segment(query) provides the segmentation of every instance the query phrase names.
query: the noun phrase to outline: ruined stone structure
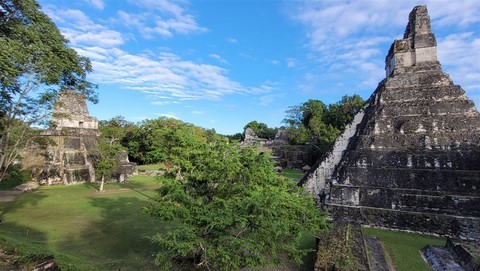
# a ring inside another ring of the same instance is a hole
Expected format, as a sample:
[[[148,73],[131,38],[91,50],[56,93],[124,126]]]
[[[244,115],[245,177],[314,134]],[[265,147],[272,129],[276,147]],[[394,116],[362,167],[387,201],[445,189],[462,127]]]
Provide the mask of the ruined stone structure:
[[[48,137],[55,143],[48,147],[45,165],[39,177],[39,182],[42,184],[54,185],[61,184],[69,185],[70,184],[95,181],[95,172],[89,154],[96,146],[98,142],[99,133],[98,128],[98,122],[96,118],[89,116],[88,109],[83,95],[72,91],[62,91],[59,95],[55,105],[50,128],[42,134]]]
[[[122,151],[118,153],[117,153],[116,157],[118,165],[118,167],[117,172],[113,174],[112,178],[117,181],[121,183],[128,181],[128,177],[134,175],[138,175],[137,164],[133,162],[130,162],[128,156],[128,152],[126,151]]]
[[[426,6],[416,6],[410,14],[404,38],[393,43],[386,59],[386,76],[359,112],[337,140],[330,154],[302,180],[304,188],[317,197],[324,191],[330,194],[327,198],[334,219],[354,221],[368,225],[444,235],[480,241],[480,115],[459,85],[454,85],[448,75],[443,72],[437,58],[435,37],[430,28],[430,20]]]
[[[244,131],[245,138],[241,143],[242,146],[250,146],[259,145],[259,152],[270,152],[272,155],[272,159],[275,160],[278,165],[284,168],[290,168],[301,169],[306,165],[310,166],[314,164],[319,155],[319,151],[314,145],[289,145],[287,132],[285,127],[280,127],[274,139],[270,140],[259,138],[252,129],[248,128]]]

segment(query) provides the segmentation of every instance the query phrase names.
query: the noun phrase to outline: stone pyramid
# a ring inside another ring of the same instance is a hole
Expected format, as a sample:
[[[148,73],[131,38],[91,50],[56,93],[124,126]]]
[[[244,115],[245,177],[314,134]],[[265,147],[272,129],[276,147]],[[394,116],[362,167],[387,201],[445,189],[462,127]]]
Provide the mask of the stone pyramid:
[[[303,187],[329,206],[334,220],[354,221],[366,225],[437,234],[475,240],[480,240],[480,115],[459,85],[454,84],[447,74],[443,72],[437,58],[435,37],[431,30],[427,6],[417,6],[411,11],[403,40],[394,41],[386,58],[386,76],[351,123],[336,141],[332,151],[303,181]]]
[[[95,172],[92,159],[90,155],[97,145],[99,136],[98,123],[97,119],[89,115],[84,95],[71,90],[62,90],[59,95],[54,108],[51,127],[41,134],[47,138],[52,142],[46,150],[44,165],[38,177],[39,184],[56,185],[68,185],[78,183],[91,182],[95,182]]]

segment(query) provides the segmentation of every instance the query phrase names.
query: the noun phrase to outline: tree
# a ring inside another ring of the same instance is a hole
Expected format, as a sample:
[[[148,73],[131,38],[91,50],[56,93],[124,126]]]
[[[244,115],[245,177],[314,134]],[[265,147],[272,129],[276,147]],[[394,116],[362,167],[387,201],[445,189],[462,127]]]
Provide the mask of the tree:
[[[0,123],[0,182],[4,178],[9,166],[18,159],[18,153],[29,141],[28,129],[33,125],[45,124],[60,89],[73,89],[84,94],[91,101],[96,102],[95,86],[85,79],[87,74],[92,71],[91,63],[88,58],[79,56],[75,51],[67,46],[67,42],[53,22],[45,14],[40,11],[38,3],[34,0],[1,0],[0,5]],[[13,132],[20,129],[18,133]]]
[[[108,139],[109,145],[113,145],[115,143],[119,143],[123,145],[122,143],[129,140],[126,137],[129,131],[134,125],[132,122],[126,121],[124,117],[119,115],[114,117],[109,120],[103,120],[99,121],[99,130],[102,138]]]
[[[290,107],[286,113],[287,115],[283,122],[287,124],[287,129],[290,141],[294,144],[312,144],[318,147],[322,152],[326,152],[333,143],[336,138],[348,123],[352,121],[354,116],[363,105],[364,101],[359,95],[347,96],[342,97],[341,101],[327,106],[322,102],[318,100],[310,100],[300,105]]]
[[[270,139],[276,138],[275,137],[277,132],[277,128],[269,128],[267,124],[263,123],[260,123],[256,121],[252,121],[250,122],[244,126],[244,131],[248,128],[252,129],[259,138]]]
[[[92,154],[95,166],[95,173],[98,180],[99,178],[101,183],[100,186],[99,191],[103,191],[105,181],[110,179],[114,173],[118,172],[118,153],[126,150],[121,144],[121,141],[124,140],[128,127],[133,126],[133,124],[125,120],[123,116],[116,116],[108,120],[103,120],[99,122],[100,139],[95,151]]]
[[[326,122],[330,124],[340,130],[344,129],[346,125],[352,121],[356,113],[358,112],[365,102],[359,95],[355,95],[351,96],[345,95],[339,102],[329,105],[328,111],[326,115]]]
[[[134,127],[128,126],[123,141],[120,143],[127,148],[130,155],[134,161],[140,164],[165,163],[174,163],[178,156],[184,156],[188,154],[188,147],[197,142],[206,142],[215,135],[215,130],[207,130],[181,121],[176,119],[162,117],[152,120],[147,120],[140,123]]]
[[[103,140],[101,138],[96,148],[96,151],[92,154],[95,168],[95,172],[97,179],[100,179],[100,186],[99,191],[104,191],[104,184],[106,180],[110,180],[111,176],[118,170],[118,161],[117,156],[120,151],[123,151],[122,147],[118,144],[110,144],[107,140]]]
[[[293,182],[275,173],[272,163],[267,154],[258,155],[254,148],[239,148],[234,144],[229,144],[225,138],[218,137],[207,142],[198,142],[193,145],[193,150],[188,155],[176,161],[176,166],[180,168],[181,175],[161,177],[162,185],[154,202],[144,210],[158,220],[174,222],[176,228],[157,234],[150,238],[160,247],[155,260],[164,270],[171,270],[176,261],[186,262],[199,269],[210,270],[235,270],[245,267],[255,267],[278,264],[283,255],[299,264],[306,251],[299,248],[299,240],[302,233],[307,232],[316,234],[326,226],[325,219],[315,206],[312,198]]]

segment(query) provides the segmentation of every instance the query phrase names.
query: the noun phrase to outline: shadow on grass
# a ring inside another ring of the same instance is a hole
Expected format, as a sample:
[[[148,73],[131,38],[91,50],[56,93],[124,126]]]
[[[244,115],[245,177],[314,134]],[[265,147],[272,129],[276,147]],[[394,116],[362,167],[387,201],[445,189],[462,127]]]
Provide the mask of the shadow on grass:
[[[105,197],[100,198],[92,198],[91,203],[92,207],[101,208],[101,221],[91,223],[87,229],[77,235],[79,236],[72,237],[62,243],[59,247],[64,249],[73,250],[78,249],[82,256],[88,257],[102,265],[102,269],[107,270],[155,270],[159,268],[152,263],[155,251],[155,247],[146,236],[152,236],[157,232],[167,230],[168,226],[160,223],[142,212],[142,208],[148,204],[147,200],[143,200],[136,197],[117,197],[113,198]]]
[[[33,191],[19,195],[13,201],[9,202],[1,203],[0,206],[0,220],[1,218],[1,213],[5,214],[10,212],[14,212],[15,210],[20,209],[26,206],[37,206],[40,201],[46,197],[47,197],[42,190],[34,190]]]
[[[46,244],[47,239],[45,234],[32,228],[19,225],[15,223],[7,222],[2,222],[0,225],[0,247],[3,251],[3,260],[8,255],[15,258],[16,263],[22,266],[30,263],[34,263],[54,254]],[[0,270],[17,270],[19,266],[7,265],[9,261],[0,260]]]
[[[100,187],[100,184],[98,183],[94,183],[88,182],[83,184],[81,184],[85,187],[90,189],[94,189],[94,190],[98,191]]]

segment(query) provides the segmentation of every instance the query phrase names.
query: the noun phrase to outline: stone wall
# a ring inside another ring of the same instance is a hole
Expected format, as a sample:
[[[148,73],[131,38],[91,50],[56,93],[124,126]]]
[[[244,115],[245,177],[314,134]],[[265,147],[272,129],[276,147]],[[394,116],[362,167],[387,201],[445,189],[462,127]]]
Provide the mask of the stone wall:
[[[117,154],[117,158],[118,166],[117,172],[114,173],[112,177],[115,180],[122,183],[127,182],[129,177],[138,174],[137,165],[136,163],[132,162],[129,161],[127,151],[122,151]]]
[[[310,166],[314,165],[320,154],[316,147],[311,145],[288,145],[288,138],[285,127],[279,127],[277,134],[273,140],[269,140],[258,137],[252,129],[248,128],[244,131],[245,139],[241,142],[241,146],[259,146],[259,152],[270,152],[272,155],[272,159],[274,159],[278,165],[284,168],[290,168],[301,169],[306,165]]]
[[[305,165],[311,166],[315,163],[319,156],[318,150],[314,146],[308,145],[271,145],[267,146],[272,152],[273,157],[281,167],[286,168],[302,169]]]

